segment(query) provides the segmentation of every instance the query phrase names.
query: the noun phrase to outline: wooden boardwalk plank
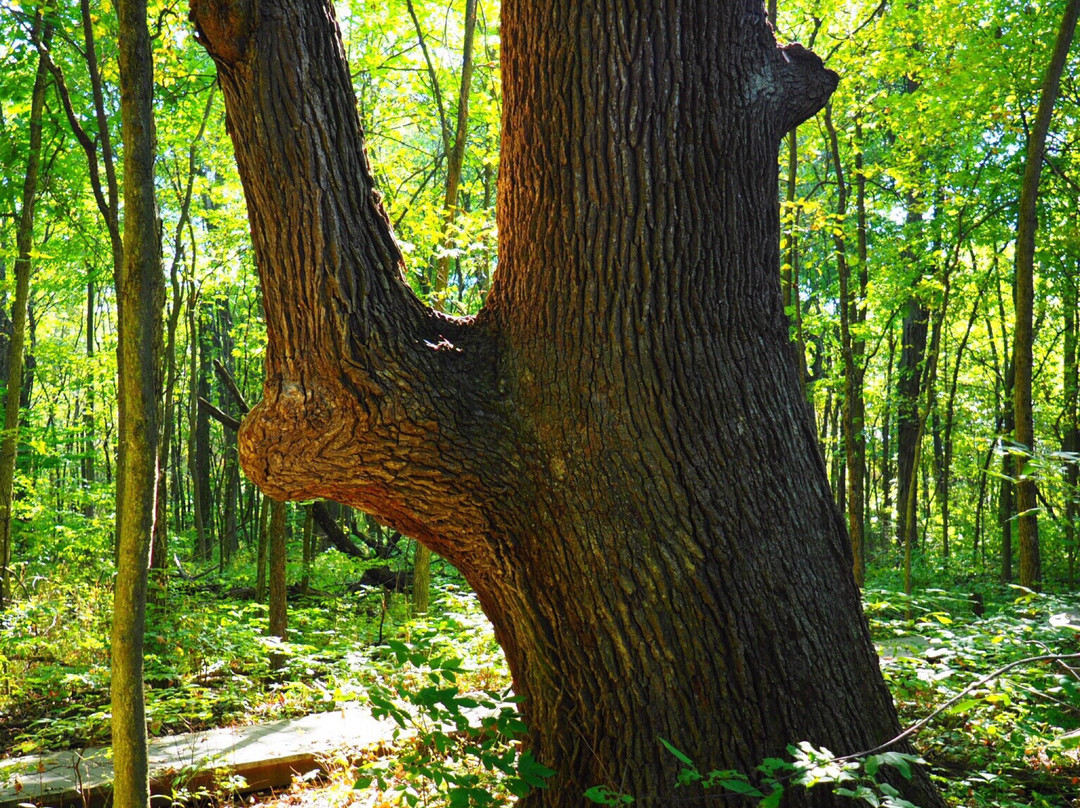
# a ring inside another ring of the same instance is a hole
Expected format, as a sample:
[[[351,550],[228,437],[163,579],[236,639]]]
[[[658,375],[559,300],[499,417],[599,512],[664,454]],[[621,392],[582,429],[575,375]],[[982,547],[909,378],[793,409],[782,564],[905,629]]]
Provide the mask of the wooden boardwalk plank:
[[[295,773],[303,773],[318,767],[318,758],[341,749],[367,747],[391,739],[395,725],[390,720],[377,720],[365,708],[351,708],[268,723],[169,736],[151,741],[149,748],[152,786],[155,794],[168,794],[178,780],[192,788],[210,783],[217,769],[245,778],[247,785],[239,791],[250,791],[287,785]],[[104,805],[110,796],[112,777],[111,749],[93,748],[0,760],[0,808],[15,808],[20,804],[57,807],[71,804]]]

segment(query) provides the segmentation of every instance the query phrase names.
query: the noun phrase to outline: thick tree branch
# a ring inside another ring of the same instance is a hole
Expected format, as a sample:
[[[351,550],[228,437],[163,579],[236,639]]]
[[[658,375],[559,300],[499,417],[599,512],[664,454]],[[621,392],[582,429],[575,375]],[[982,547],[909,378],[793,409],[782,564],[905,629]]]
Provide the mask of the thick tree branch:
[[[248,202],[253,242],[261,275],[268,336],[267,375],[262,402],[253,407],[239,434],[240,455],[247,474],[276,499],[332,499],[370,512],[403,532],[446,550],[452,533],[473,544],[483,532],[480,509],[453,504],[472,499],[473,474],[497,473],[483,451],[508,433],[495,385],[495,344],[485,329],[438,314],[421,304],[403,280],[403,260],[368,166],[352,87],[331,4],[317,0],[260,0],[257,15],[246,0],[192,0],[191,13],[201,40],[217,64],[238,165]]]
[[[317,501],[312,504],[312,514],[315,521],[323,531],[326,537],[336,549],[351,557],[364,558],[364,552],[346,536],[328,510],[324,503]]]
[[[198,404],[201,409],[224,426],[234,431],[239,430],[241,422],[224,412],[202,397],[198,397]]]
[[[223,384],[229,392],[237,406],[240,410],[242,415],[246,415],[249,411],[250,407],[247,403],[235,380],[220,359],[215,358],[213,362],[216,373]]]

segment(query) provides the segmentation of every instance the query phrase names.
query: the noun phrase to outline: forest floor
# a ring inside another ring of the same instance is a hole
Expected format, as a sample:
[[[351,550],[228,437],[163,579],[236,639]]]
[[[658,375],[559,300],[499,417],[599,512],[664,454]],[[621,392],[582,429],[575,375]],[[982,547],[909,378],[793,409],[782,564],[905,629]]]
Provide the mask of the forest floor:
[[[502,805],[543,777],[543,768],[515,743],[524,728],[508,700],[509,673],[473,596],[458,586],[446,584],[428,618],[411,621],[399,597],[389,604],[381,593],[309,597],[290,602],[290,638],[286,645],[266,636],[266,606],[213,591],[173,589],[151,611],[147,639],[148,716],[153,736],[240,726],[305,715],[363,708],[390,720],[399,736],[416,729],[425,741],[400,742],[375,754],[359,752],[327,756],[322,767],[330,776],[268,795],[231,798],[228,774],[196,793],[177,789],[174,800],[238,804],[255,801],[306,808],[373,808],[410,803],[410,797],[432,806],[454,805],[452,793],[472,793],[473,804]],[[1031,592],[969,581],[905,597],[890,580],[879,580],[865,592],[865,611],[904,726],[941,711],[916,739],[917,749],[930,764],[951,805],[978,808],[1080,808],[1080,665],[1048,656],[1080,653],[1080,598]],[[0,636],[0,757],[108,744],[107,588],[97,583],[42,584],[7,614]],[[478,706],[492,715],[482,732],[461,732]],[[269,654],[285,652],[288,661],[281,671],[268,668]],[[342,585],[320,580],[324,592]],[[992,671],[1014,664],[1010,669],[986,680]]]

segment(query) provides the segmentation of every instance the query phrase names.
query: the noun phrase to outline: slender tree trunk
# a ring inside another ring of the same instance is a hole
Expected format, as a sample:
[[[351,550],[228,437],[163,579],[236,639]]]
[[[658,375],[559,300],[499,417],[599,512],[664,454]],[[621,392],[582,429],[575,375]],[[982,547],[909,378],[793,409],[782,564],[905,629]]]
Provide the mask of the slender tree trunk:
[[[268,634],[284,642],[287,638],[288,613],[287,608],[287,553],[286,530],[287,510],[284,501],[271,500],[269,510],[269,615]],[[270,668],[275,671],[284,665],[286,655],[274,652],[270,654]]]
[[[199,548],[201,557],[207,560],[212,558],[215,541],[215,516],[214,489],[211,483],[211,436],[209,415],[195,403],[194,464],[192,476],[193,491],[197,490],[198,494],[195,500],[201,513],[197,522],[203,524],[203,533]],[[194,384],[199,399],[209,400],[211,393],[212,363],[212,310],[200,306],[196,309],[197,337],[193,350],[197,351],[198,359],[196,364],[197,374]]]
[[[1015,442],[1025,453],[1017,457],[1017,503],[1021,586],[1037,589],[1041,588],[1042,576],[1037,517],[1037,491],[1034,476],[1028,473],[1029,456],[1035,449],[1034,418],[1032,408],[1034,264],[1038,193],[1047,136],[1065,64],[1080,14],[1080,0],[1068,0],[1050,62],[1043,80],[1036,118],[1028,139],[1024,178],[1021,187],[1015,260],[1016,268],[1014,390]]]
[[[160,571],[162,582],[167,579],[163,572],[168,569],[169,557],[168,504],[168,481],[170,454],[173,439],[175,387],[177,382],[176,337],[182,304],[181,291],[177,269],[177,254],[174,250],[174,259],[170,270],[171,303],[167,320],[164,354],[165,360],[165,375],[163,413],[157,486],[155,526],[151,554],[151,568]]]
[[[727,0],[661,0],[648,4],[508,2],[501,9],[504,121],[499,182],[499,264],[486,305],[476,318],[453,320],[422,306],[402,280],[402,259],[372,187],[348,70],[329,4],[308,0],[229,3],[196,0],[192,11],[203,41],[218,65],[263,284],[268,340],[263,400],[246,416],[240,434],[241,460],[254,481],[276,498],[326,497],[366,510],[447,558],[473,586],[507,656],[536,757],[558,773],[521,802],[522,808],[580,808],[585,790],[598,783],[663,804],[712,805],[713,799],[674,787],[679,764],[657,741],[663,737],[703,767],[749,771],[796,739],[854,752],[891,738],[898,725],[860,609],[842,518],[835,508],[789,349],[779,285],[778,147],[783,134],[825,105],[837,78],[800,45],[775,48],[763,10]],[[922,774],[899,788],[925,808],[943,805]],[[822,791],[791,794],[790,805],[841,806],[847,799]],[[270,122],[294,119],[300,107],[314,126],[280,127]]]
[[[238,534],[238,501],[240,490],[240,476],[236,435],[235,430],[225,429],[223,433],[223,483],[221,497],[222,528],[220,541],[223,562],[231,558],[239,547]],[[222,357],[220,361],[230,379],[235,376],[233,357],[234,343],[231,335],[232,317],[227,300],[217,303],[216,332],[215,340]],[[224,407],[224,394],[218,397]]]
[[[1004,443],[1013,432],[1014,428],[1012,392],[1014,381],[1012,350],[1008,330],[998,262],[996,256],[998,251],[995,244],[992,260],[992,272],[994,279],[1002,344],[999,358],[993,320],[987,315],[986,323],[995,374],[995,399],[999,413],[996,419],[999,437],[992,451],[1001,455],[1001,468],[997,501],[998,524],[1001,537],[1000,578],[1003,583],[1012,582],[1012,539],[1014,470],[1011,454],[1005,450]],[[1015,284],[1015,272],[1011,280]]]
[[[947,569],[950,554],[948,525],[949,516],[946,474],[945,443],[943,421],[940,411],[940,401],[936,400],[931,415],[931,437],[933,448],[934,497],[938,500],[941,518],[941,536],[942,558]]]
[[[92,377],[86,388],[86,405],[83,415],[82,424],[84,435],[82,451],[83,455],[81,466],[82,481],[84,492],[83,514],[88,518],[93,518],[95,513],[93,497],[96,480],[95,455],[96,448],[95,443],[95,384]],[[90,277],[87,282],[87,298],[85,328],[85,347],[87,360],[92,367],[95,352],[96,320],[96,292],[94,279]]]
[[[861,588],[865,583],[864,492],[866,442],[864,427],[863,377],[864,367],[862,362],[863,342],[859,332],[862,321],[859,311],[865,284],[861,282],[859,292],[853,290],[843,225],[847,215],[847,192],[837,133],[832,120],[831,103],[825,107],[824,120],[829,139],[833,167],[837,180],[837,222],[833,232],[838,276],[840,285],[841,351],[844,369],[843,431],[847,486],[846,507],[849,539],[853,554],[853,572],[857,583]],[[858,236],[860,273],[865,273],[865,231],[860,228]]]
[[[1001,456],[1001,473],[1002,477],[999,494],[998,509],[998,516],[1001,535],[1001,567],[1000,578],[1003,583],[1010,583],[1013,579],[1013,518],[1015,513],[1014,502],[1014,493],[1015,465],[1012,454],[1006,451]],[[1007,420],[1006,425],[1011,421],[1011,417]]]
[[[193,280],[189,282],[188,300],[187,304],[189,349],[189,383],[187,461],[191,490],[192,512],[196,535],[195,556],[202,561],[211,557],[211,544],[209,536],[209,519],[210,509],[208,485],[209,459],[208,453],[209,427],[208,421],[198,404],[199,398],[204,398],[208,392],[205,366],[200,360],[202,339],[199,312],[199,299]]]
[[[903,542],[905,536],[914,535],[914,528],[908,529],[909,516],[914,519],[917,486],[912,482],[917,479],[915,469],[921,436],[919,426],[919,404],[922,393],[929,315],[926,305],[916,297],[911,297],[908,303],[902,329],[901,355],[897,371],[897,471],[898,535]],[[908,224],[913,227],[922,222],[921,214],[909,211]]]
[[[841,513],[845,513],[847,509],[847,474],[848,470],[843,445],[844,440],[843,431],[844,399],[840,395],[835,402],[835,410],[832,420],[832,433],[830,441],[830,449],[834,470],[834,493],[838,509]]]
[[[445,295],[448,283],[450,254],[456,242],[453,231],[458,207],[458,197],[468,136],[468,114],[473,68],[473,44],[477,15],[477,0],[466,0],[461,74],[456,121],[452,146],[448,155],[447,172],[443,211],[442,244],[442,254],[437,260],[434,307],[441,312],[445,310]]]
[[[309,503],[304,508],[304,520],[302,550],[302,574],[300,584],[301,591],[306,595],[310,588],[311,568],[315,555],[313,504]]]
[[[893,474],[891,430],[892,394],[894,387],[893,376],[896,348],[895,331],[890,323],[888,337],[888,355],[885,388],[887,392],[882,414],[881,441],[881,486],[882,490],[880,516],[882,546],[888,546],[894,538],[893,529],[895,525],[892,496],[892,478]]]
[[[49,74],[44,59],[39,58],[32,94],[29,125],[30,137],[16,240],[17,252],[15,263],[16,288],[12,311],[12,328],[7,357],[8,374],[3,437],[0,441],[0,613],[11,597],[12,529],[11,511],[14,489],[14,477],[19,437],[19,417],[23,379],[25,338],[34,235],[35,213],[41,164],[42,119]],[[47,47],[51,38],[52,28],[39,13],[34,23],[35,31]]]
[[[207,98],[200,127],[188,149],[187,175],[180,203],[180,214],[174,232],[169,276],[171,292],[171,301],[166,325],[164,402],[157,489],[157,510],[151,560],[152,569],[167,570],[169,550],[168,533],[168,481],[170,456],[175,420],[174,404],[178,373],[176,339],[183,303],[183,289],[180,276],[180,264],[184,257],[184,231],[188,223],[196,173],[197,144],[203,139],[213,104],[214,92],[212,87]],[[181,497],[174,496],[174,507],[179,511]],[[179,533],[179,520],[176,526]]]
[[[797,127],[786,134],[787,151],[786,204],[783,217],[786,223],[784,257],[781,272],[782,299],[789,323],[790,346],[801,387],[807,400],[812,403],[813,395],[809,385],[805,345],[802,326],[802,313],[799,289],[799,253],[798,232],[800,208],[797,202],[798,156],[798,138]]]
[[[1013,527],[1016,510],[1014,497],[1016,474],[1015,455],[1007,449],[1001,453],[1001,476],[998,506],[998,515],[1001,537],[1001,582],[1010,584],[1013,579]],[[1012,357],[1005,365],[1005,382],[1003,394],[1004,412],[1002,422],[1003,435],[1013,435],[1015,427],[1012,390],[1015,377],[1011,371],[1013,364]]]
[[[982,555],[985,562],[985,541],[983,541],[984,525],[984,513],[986,506],[988,486],[989,470],[995,451],[992,444],[987,451],[980,467],[978,489],[978,495],[976,505],[975,520],[971,559],[973,567],[978,561],[980,547],[982,547]]]
[[[267,595],[267,561],[269,542],[269,525],[270,505],[272,501],[267,495],[262,495],[260,499],[258,539],[256,561],[256,592],[255,597],[258,602],[263,602]]]
[[[119,0],[119,61],[124,160],[124,265],[115,279],[118,308],[118,405],[119,443],[123,447],[118,468],[117,507],[117,570],[111,643],[112,748],[114,772],[113,801],[116,808],[146,808],[150,805],[143,685],[143,644],[148,569],[154,523],[158,457],[161,338],[161,314],[164,294],[154,177],[155,149],[153,99],[153,69],[145,0]]]
[[[188,501],[184,483],[184,443],[181,429],[175,426],[173,430],[174,439],[171,453],[171,500],[173,504],[174,517],[173,521],[176,534],[182,532],[188,523]],[[184,420],[185,412],[183,403],[177,399],[173,416],[174,424],[179,424]]]
[[[1080,271],[1064,278],[1063,288],[1064,332],[1063,380],[1064,402],[1062,451],[1072,455],[1066,466],[1065,540],[1067,555],[1067,581],[1070,588],[1074,587],[1077,549],[1077,522],[1080,512],[1078,483],[1080,479],[1080,425],[1080,407],[1077,402],[1080,389],[1080,368],[1077,363],[1078,327],[1078,315],[1077,308],[1080,303],[1077,286],[1080,281]],[[1080,200],[1075,200],[1074,207],[1080,204]],[[1080,270],[1079,260],[1075,269]]]
[[[923,438],[928,418],[935,405],[934,390],[941,347],[941,336],[944,322],[948,309],[950,288],[947,270],[943,277],[945,293],[939,309],[935,313],[929,347],[924,351],[925,365],[922,371],[922,385],[925,390],[924,406],[920,407],[916,398],[914,431],[911,437],[914,449],[910,470],[905,491],[902,541],[904,548],[904,568],[905,592],[909,595],[912,591],[912,554],[917,532],[917,495]],[[929,500],[928,486],[923,499]]]
[[[901,356],[898,369],[897,400],[897,513],[898,536],[905,553],[905,571],[910,569],[910,544],[916,532],[918,461],[921,446],[922,432],[920,427],[919,406],[926,348],[929,312],[921,301],[914,297],[909,300],[902,330]],[[910,588],[910,576],[905,573],[905,589]]]
[[[981,307],[985,285],[980,285],[976,299],[973,304],[964,335],[957,347],[947,394],[943,427],[941,436],[940,469],[937,481],[939,502],[942,518],[942,554],[947,561],[950,557],[950,497],[952,477],[953,442],[953,430],[955,423],[955,408],[961,365],[966,349]]]

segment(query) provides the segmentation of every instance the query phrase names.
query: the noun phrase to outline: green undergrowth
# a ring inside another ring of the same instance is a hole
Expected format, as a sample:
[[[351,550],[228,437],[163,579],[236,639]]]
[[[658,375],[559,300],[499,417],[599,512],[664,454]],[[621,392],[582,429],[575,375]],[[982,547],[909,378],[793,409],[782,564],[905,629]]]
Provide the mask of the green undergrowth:
[[[444,581],[430,616],[411,621],[406,598],[376,590],[350,594],[344,584],[359,577],[360,567],[332,552],[313,570],[312,588],[319,594],[290,598],[290,635],[287,644],[266,637],[266,605],[228,595],[232,587],[248,583],[243,561],[222,580],[175,581],[151,605],[148,617],[146,666],[148,723],[153,736],[332,710],[354,700],[397,719],[401,732],[386,755],[353,762],[354,777],[387,796],[387,804],[472,805],[512,803],[515,793],[542,782],[543,764],[521,754],[514,739],[523,729],[507,701],[509,680],[503,657],[471,592]],[[880,579],[865,592],[865,607],[883,671],[906,727],[942,709],[913,739],[951,805],[975,808],[1078,808],[1080,792],[1080,666],[1076,660],[1026,661],[963,693],[998,668],[1029,658],[1080,653],[1080,599],[969,582],[905,596]],[[63,584],[40,577],[0,620],[0,757],[108,743],[108,619],[111,597],[108,587],[88,576]],[[269,669],[270,651],[286,654],[284,670]],[[466,717],[483,731],[468,730]]]
[[[921,731],[914,743],[933,768],[949,801],[954,805],[991,808],[1068,807],[1080,804],[1080,734],[1080,661],[1044,660],[1017,665],[961,697]],[[931,589],[911,598],[887,589],[868,589],[865,594],[866,612],[882,658],[881,666],[905,726],[922,719],[998,668],[1031,657],[1080,653],[1080,599],[1038,594],[1018,588],[983,588],[981,608],[969,595]]]
[[[449,584],[438,598],[438,610],[423,622],[409,623],[408,602],[401,594],[389,596],[378,589],[353,594],[345,591],[344,580],[359,578],[357,571],[337,569],[340,580],[317,574],[311,583],[319,595],[290,597],[288,643],[267,636],[267,605],[225,595],[238,580],[175,582],[148,607],[145,662],[148,729],[152,737],[327,711],[352,701],[366,702],[370,686],[388,680],[387,650],[378,643],[387,638],[405,638],[417,629],[452,640],[469,663],[463,686],[489,689],[507,686],[505,666],[489,631],[477,630],[477,623],[487,625],[472,596]],[[42,578],[0,618],[0,758],[109,743],[109,620],[112,592],[102,584],[84,580],[61,584]],[[268,664],[271,651],[285,654],[285,668],[273,672]]]

